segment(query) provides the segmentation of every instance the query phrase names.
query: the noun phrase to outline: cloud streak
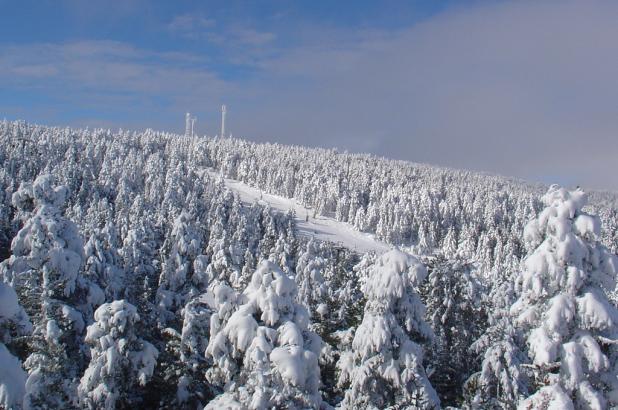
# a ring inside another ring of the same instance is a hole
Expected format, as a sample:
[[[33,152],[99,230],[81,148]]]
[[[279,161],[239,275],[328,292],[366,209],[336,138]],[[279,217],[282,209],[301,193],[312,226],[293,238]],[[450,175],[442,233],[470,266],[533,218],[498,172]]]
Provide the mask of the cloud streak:
[[[214,19],[195,14],[182,14],[174,17],[167,27],[172,33],[180,35],[182,37],[193,39],[197,39],[216,25],[216,21]]]
[[[91,118],[100,113],[102,123],[115,123],[121,126],[170,128],[171,119],[200,102],[204,95],[220,97],[224,90],[234,89],[234,85],[228,83],[207,67],[208,60],[197,55],[177,52],[169,53],[153,52],[136,48],[128,44],[108,41],[81,41],[70,43],[4,47],[0,55],[0,89],[14,90],[17,95],[27,92],[45,96],[54,104],[60,117],[68,117],[79,125],[87,125],[79,118]],[[116,116],[122,111],[122,119]]]

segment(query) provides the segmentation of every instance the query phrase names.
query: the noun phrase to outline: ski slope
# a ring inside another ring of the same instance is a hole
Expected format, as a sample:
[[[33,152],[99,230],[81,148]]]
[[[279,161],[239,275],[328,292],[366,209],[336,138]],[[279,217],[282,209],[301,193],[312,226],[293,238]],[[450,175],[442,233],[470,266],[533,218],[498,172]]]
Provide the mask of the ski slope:
[[[372,251],[380,254],[390,249],[390,245],[376,239],[374,235],[357,231],[350,225],[325,216],[312,217],[313,210],[306,208],[294,199],[269,194],[236,180],[224,178],[225,185],[232,191],[238,194],[241,200],[248,205],[256,201],[268,205],[273,209],[283,212],[290,210],[295,210],[298,233],[303,236],[312,237],[322,241],[328,241],[361,253]],[[205,170],[214,178],[220,178],[219,172],[213,169]]]

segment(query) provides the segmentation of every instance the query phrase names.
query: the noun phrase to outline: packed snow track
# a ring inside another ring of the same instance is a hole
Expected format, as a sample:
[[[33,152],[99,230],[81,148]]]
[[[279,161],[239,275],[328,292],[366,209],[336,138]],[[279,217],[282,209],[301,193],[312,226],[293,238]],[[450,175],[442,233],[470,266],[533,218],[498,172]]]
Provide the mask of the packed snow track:
[[[243,203],[251,204],[256,201],[265,204],[276,210],[283,212],[290,210],[295,210],[298,233],[304,236],[313,237],[319,240],[332,242],[361,253],[373,251],[380,254],[390,249],[390,245],[376,239],[374,235],[357,231],[350,225],[325,216],[319,216],[313,217],[313,210],[307,208],[295,200],[266,193],[257,188],[252,187],[240,181],[224,178],[225,185],[232,191],[238,194]],[[220,178],[219,171],[210,168],[206,171],[213,177]]]

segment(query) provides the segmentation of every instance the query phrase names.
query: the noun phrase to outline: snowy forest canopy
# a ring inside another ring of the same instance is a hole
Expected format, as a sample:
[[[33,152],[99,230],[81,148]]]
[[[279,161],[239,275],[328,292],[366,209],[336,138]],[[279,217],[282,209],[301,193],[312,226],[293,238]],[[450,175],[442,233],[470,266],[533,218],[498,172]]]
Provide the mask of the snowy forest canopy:
[[[188,138],[166,133],[60,129],[6,121],[0,123],[0,344],[0,405],[6,408],[119,409],[125,408],[248,409],[285,408],[439,408],[604,409],[618,406],[618,318],[615,277],[618,266],[618,221],[616,195],[529,184],[506,178],[321,149],[253,143],[237,139]],[[282,212],[263,201],[247,203],[225,185],[225,177],[272,194],[298,200],[307,219],[323,216],[345,223],[393,246],[390,251],[363,253],[298,233],[294,211]]]

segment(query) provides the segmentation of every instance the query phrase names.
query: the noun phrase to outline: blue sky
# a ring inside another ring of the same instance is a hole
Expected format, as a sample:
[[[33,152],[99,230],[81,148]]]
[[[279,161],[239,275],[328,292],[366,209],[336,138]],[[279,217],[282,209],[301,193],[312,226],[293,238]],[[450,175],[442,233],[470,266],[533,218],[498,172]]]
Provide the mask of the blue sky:
[[[218,130],[219,105],[227,103],[231,133],[254,140],[331,147],[453,167],[487,171],[539,181],[582,185],[592,188],[618,189],[618,103],[618,43],[618,3],[609,1],[465,1],[358,1],[150,2],[138,0],[114,1],[0,1],[0,117],[56,125],[183,131],[183,113],[190,110],[197,118],[197,132],[212,135]]]
[[[17,62],[17,82],[7,79],[0,95],[0,101],[9,117],[22,117],[54,124],[106,124],[136,128],[152,126],[172,130],[181,128],[177,120],[180,113],[190,109],[201,113],[220,104],[220,93],[206,93],[198,97],[210,108],[189,104],[180,107],[175,94],[161,90],[145,93],[143,89],[123,88],[101,74],[99,84],[92,84],[79,76],[60,73],[68,69],[62,65],[79,61],[84,70],[92,67],[82,60],[91,58],[93,63],[102,60],[118,69],[145,68],[144,76],[153,75],[151,69],[168,69],[179,75],[185,70],[196,76],[196,80],[205,76],[228,84],[224,86],[242,87],[263,73],[259,62],[313,42],[314,30],[330,32],[330,42],[336,45],[340,30],[368,30],[387,27],[393,29],[410,25],[444,9],[447,3],[429,2],[355,2],[353,8],[346,2],[319,1],[303,2],[273,1],[252,2],[156,1],[129,0],[112,2],[100,1],[2,1],[0,19],[0,41],[5,51],[1,57],[7,63],[21,47],[24,63]],[[235,105],[232,98],[224,98],[231,107]],[[155,116],[159,121],[152,123],[144,121]],[[170,76],[169,83],[171,89],[176,78]],[[30,62],[38,54],[42,61]],[[136,63],[141,67],[128,67]]]

